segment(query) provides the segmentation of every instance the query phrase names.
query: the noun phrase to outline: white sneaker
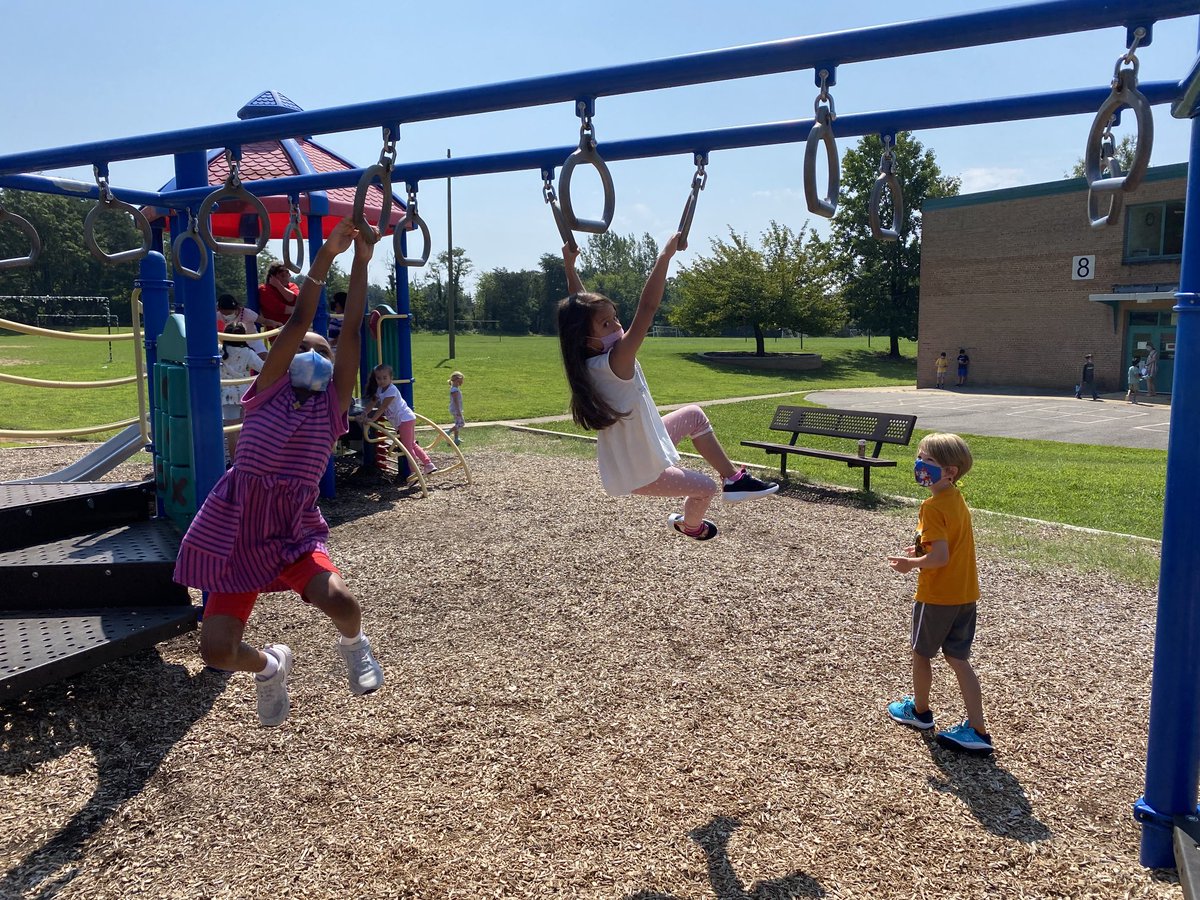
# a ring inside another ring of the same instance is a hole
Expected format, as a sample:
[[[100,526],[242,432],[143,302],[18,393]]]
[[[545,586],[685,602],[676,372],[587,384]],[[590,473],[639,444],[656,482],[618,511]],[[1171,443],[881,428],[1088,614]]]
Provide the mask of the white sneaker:
[[[265,727],[277,727],[285,722],[289,716],[290,708],[287,680],[293,665],[293,654],[288,646],[281,644],[274,644],[264,648],[263,652],[275,658],[279,662],[279,667],[275,674],[267,679],[255,678],[257,698],[257,711],[261,724]]]
[[[384,674],[380,665],[373,657],[368,639],[364,636],[354,643],[347,645],[338,640],[337,649],[347,667],[349,685],[352,692],[357,695],[363,695],[375,691],[383,684]]]
[[[423,465],[422,469],[423,473],[427,475],[432,474],[438,471],[438,467],[432,461]]]

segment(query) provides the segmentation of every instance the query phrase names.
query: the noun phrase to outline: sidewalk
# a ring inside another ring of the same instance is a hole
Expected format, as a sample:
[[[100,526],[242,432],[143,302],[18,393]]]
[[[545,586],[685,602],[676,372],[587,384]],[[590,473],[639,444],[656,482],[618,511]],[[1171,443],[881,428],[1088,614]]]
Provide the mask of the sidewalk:
[[[1126,403],[1124,392],[1104,394],[1099,401],[1077,400],[1073,394],[1018,387],[951,387],[943,389],[893,386],[874,388],[784,392],[695,402],[702,407],[747,401],[776,399],[783,403],[806,396],[807,401],[829,407],[917,414],[917,428],[983,435],[1153,449],[1166,449],[1170,418],[1170,397],[1164,394],[1151,399],[1141,394],[1138,404]],[[514,426],[536,426],[571,420],[570,414],[470,423],[467,428],[493,425]],[[688,404],[658,406],[661,413],[677,409]]]

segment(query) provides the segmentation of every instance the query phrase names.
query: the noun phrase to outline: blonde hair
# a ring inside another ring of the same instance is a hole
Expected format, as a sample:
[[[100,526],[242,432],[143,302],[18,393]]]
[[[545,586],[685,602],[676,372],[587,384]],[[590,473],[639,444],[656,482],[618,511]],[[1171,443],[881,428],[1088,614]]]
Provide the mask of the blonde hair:
[[[947,433],[932,433],[925,436],[919,443],[918,452],[924,452],[943,467],[952,466],[957,469],[957,475],[951,480],[956,482],[969,472],[973,464],[973,457],[965,441],[959,435]]]
[[[451,374],[448,384],[453,385],[456,379],[460,381],[464,380],[464,374],[460,371],[456,371]]]

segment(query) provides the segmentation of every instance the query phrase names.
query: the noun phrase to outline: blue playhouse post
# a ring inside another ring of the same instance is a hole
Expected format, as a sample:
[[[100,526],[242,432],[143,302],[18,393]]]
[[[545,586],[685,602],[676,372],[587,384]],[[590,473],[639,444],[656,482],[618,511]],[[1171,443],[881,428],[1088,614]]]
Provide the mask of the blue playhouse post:
[[[209,147],[236,148],[256,142],[371,128],[394,132],[395,125],[555,103],[570,104],[576,113],[590,113],[605,96],[809,69],[828,71],[852,63],[1105,28],[1145,28],[1148,47],[1154,22],[1198,14],[1196,0],[1050,0],[1026,5],[770,42],[677,57],[310,111],[297,111],[211,126],[0,156],[0,186],[96,198],[98,189],[26,173],[151,156],[176,155],[177,185],[158,193],[116,190],[118,198],[177,211],[197,208],[210,191],[205,162]],[[1134,809],[1144,826],[1140,858],[1146,866],[1173,867],[1172,831],[1176,817],[1195,813],[1200,762],[1200,566],[1195,565],[1200,528],[1194,513],[1200,504],[1194,473],[1200,463],[1200,413],[1197,318],[1200,302],[1200,131],[1194,122],[1187,190],[1172,409],[1145,795]],[[837,117],[839,138],[1095,112],[1111,93],[1102,87]],[[218,478],[221,457],[217,351],[212,283],[175,284],[187,314],[187,351],[198,501]],[[809,119],[598,144],[608,161],[805,141],[815,121]],[[500,154],[395,164],[390,181],[407,183],[413,191],[421,180],[512,171],[554,172],[576,147],[565,145]],[[358,185],[366,168],[332,172],[309,172],[243,184],[255,196],[296,196]],[[1200,72],[1183,79],[1138,85],[1151,106],[1187,101],[1178,116],[1195,117]],[[411,402],[410,321],[398,319],[401,351],[395,367]],[[398,313],[409,312],[406,272],[399,272]]]

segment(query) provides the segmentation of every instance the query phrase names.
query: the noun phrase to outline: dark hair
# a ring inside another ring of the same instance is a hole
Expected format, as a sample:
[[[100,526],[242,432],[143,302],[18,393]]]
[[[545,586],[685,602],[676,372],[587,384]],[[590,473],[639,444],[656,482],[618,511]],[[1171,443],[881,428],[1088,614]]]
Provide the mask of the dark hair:
[[[222,294],[217,301],[217,308],[221,310],[237,310],[241,305],[233,295],[229,294]]]
[[[570,409],[575,423],[588,430],[600,430],[612,425],[629,414],[619,412],[611,407],[596,391],[587,370],[587,359],[597,354],[586,346],[593,318],[597,309],[603,304],[614,305],[610,299],[599,293],[586,292],[570,295],[559,303],[557,317],[560,345],[566,377],[571,391]]]
[[[347,293],[344,291],[339,291],[334,293],[331,302],[331,308],[335,309],[340,306],[344,311],[347,299]]]
[[[380,364],[372,369],[369,376],[363,393],[365,399],[369,400],[375,398],[379,390],[379,385],[376,373],[385,371],[389,376],[394,377],[394,371],[390,365],[386,364]]]
[[[287,267],[283,261],[273,258],[268,267],[267,273],[268,279],[281,271],[288,271]]]
[[[239,322],[231,325],[225,329],[225,333],[243,335],[247,334],[245,326]],[[228,350],[229,342],[222,342],[222,360],[228,360]]]

